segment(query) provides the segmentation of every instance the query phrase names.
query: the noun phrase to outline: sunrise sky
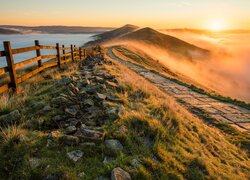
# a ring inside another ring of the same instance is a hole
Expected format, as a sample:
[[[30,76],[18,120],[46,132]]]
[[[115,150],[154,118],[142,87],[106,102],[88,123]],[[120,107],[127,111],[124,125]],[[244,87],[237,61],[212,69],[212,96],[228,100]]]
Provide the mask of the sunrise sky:
[[[215,29],[250,29],[250,0],[176,0],[0,0],[0,25],[57,25],[90,26],[96,26],[117,27],[128,23],[137,25],[142,27],[147,26],[158,28],[184,28]]]

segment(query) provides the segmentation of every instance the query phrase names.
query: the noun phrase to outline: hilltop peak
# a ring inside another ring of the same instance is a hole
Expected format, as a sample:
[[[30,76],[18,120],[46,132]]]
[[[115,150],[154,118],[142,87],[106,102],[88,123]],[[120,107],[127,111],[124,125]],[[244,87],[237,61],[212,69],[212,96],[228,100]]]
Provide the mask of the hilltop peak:
[[[139,27],[135,25],[129,24],[127,24],[121,27],[122,28],[129,28],[138,29]]]

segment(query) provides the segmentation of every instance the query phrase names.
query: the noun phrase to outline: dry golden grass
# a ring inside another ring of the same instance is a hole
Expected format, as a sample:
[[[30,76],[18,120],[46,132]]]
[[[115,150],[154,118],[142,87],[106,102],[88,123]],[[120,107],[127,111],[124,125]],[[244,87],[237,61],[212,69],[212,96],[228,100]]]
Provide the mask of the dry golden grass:
[[[120,98],[126,100],[126,112],[121,117],[118,123],[127,125],[131,128],[130,131],[135,131],[135,135],[142,136],[150,136],[154,140],[153,151],[156,157],[160,159],[160,165],[156,165],[150,158],[144,156],[144,162],[150,168],[141,170],[148,176],[155,178],[158,171],[163,170],[162,174],[170,171],[182,178],[195,179],[200,179],[204,178],[213,179],[250,179],[250,161],[247,153],[243,150],[228,142],[223,134],[217,129],[204,124],[200,119],[194,117],[171,98],[162,92],[157,88],[144,79],[121,64],[115,62],[114,68],[107,67],[110,71],[118,77],[119,81],[124,87],[126,93],[120,94]],[[134,93],[138,94],[137,98],[131,100],[130,95]]]

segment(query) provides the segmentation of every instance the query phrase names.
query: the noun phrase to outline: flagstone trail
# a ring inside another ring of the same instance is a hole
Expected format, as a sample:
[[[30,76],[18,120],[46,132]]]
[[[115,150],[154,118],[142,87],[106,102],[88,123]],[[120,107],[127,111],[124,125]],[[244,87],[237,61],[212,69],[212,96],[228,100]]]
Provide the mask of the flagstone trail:
[[[137,65],[131,62],[126,61],[116,56],[112,51],[112,46],[108,51],[108,55],[113,59],[125,65],[158,87],[164,92],[173,97],[186,108],[196,115],[200,117],[205,117],[208,119],[216,121],[220,123],[224,123],[229,124],[234,127],[241,131],[246,131],[250,132],[250,110],[243,108],[237,106],[229,103],[226,103],[210,97],[207,95],[193,91],[193,90],[183,85],[181,85],[166,77],[160,75],[147,69]]]

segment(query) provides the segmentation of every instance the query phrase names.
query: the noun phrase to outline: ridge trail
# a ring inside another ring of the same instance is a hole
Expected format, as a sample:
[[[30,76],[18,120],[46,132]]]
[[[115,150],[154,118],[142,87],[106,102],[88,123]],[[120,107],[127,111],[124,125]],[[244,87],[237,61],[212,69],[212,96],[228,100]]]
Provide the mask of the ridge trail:
[[[213,122],[211,123],[222,123],[230,125],[241,131],[250,132],[250,110],[243,108],[237,106],[232,104],[220,101],[216,99],[212,98],[207,95],[193,91],[193,90],[183,85],[181,85],[166,77],[159,74],[153,72],[147,69],[128,61],[124,60],[117,56],[113,52],[113,47],[110,47],[107,53],[109,57],[121,63],[126,65],[126,66],[134,71],[138,74],[146,79],[159,88],[165,93],[173,97],[183,106],[195,115],[203,119],[208,120]]]

